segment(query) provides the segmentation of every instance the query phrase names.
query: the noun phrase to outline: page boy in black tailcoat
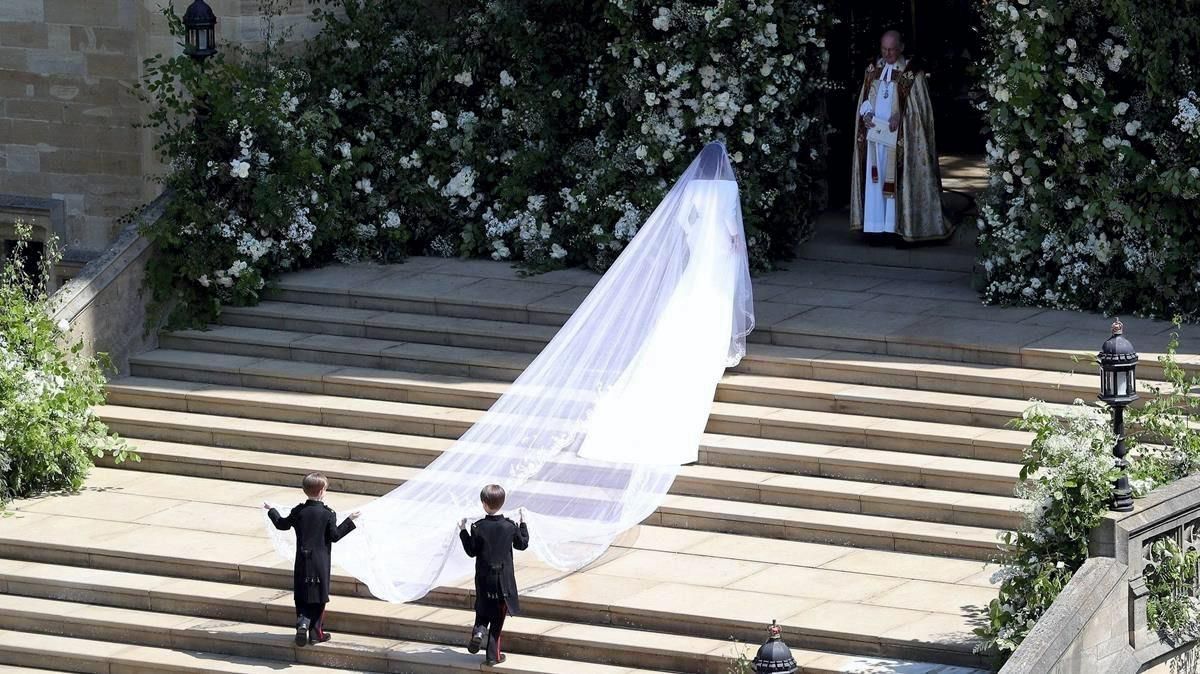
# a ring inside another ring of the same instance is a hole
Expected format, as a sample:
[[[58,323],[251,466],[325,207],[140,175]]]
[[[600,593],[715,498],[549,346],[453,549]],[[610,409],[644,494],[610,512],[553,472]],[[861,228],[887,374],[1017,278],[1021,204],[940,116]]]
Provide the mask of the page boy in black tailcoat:
[[[295,642],[297,646],[320,643],[330,640],[331,636],[323,630],[323,614],[329,599],[332,544],[354,530],[358,512],[352,513],[338,526],[335,512],[322,502],[328,485],[327,479],[321,473],[310,473],[303,478],[302,485],[307,500],[293,508],[286,518],[268,504],[264,505],[273,524],[279,530],[296,529],[296,554],[293,580],[297,619]]]
[[[519,612],[519,601],[514,571],[513,550],[526,550],[529,543],[529,535],[523,512],[519,511],[520,525],[497,513],[505,502],[505,490],[498,485],[490,484],[482,489],[480,498],[487,516],[473,523],[467,532],[467,517],[460,521],[460,537],[466,554],[476,559],[475,584],[475,623],[468,646],[469,653],[477,653],[486,635],[486,664],[493,665],[504,661],[505,657],[500,650],[501,631],[507,614]]]

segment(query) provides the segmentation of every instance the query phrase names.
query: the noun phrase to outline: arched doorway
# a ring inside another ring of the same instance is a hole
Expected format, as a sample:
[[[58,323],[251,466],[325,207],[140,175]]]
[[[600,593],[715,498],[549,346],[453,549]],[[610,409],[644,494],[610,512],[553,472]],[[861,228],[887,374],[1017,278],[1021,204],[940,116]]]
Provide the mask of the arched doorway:
[[[973,105],[980,94],[975,69],[981,55],[980,17],[981,3],[971,0],[902,0],[889,3],[836,2],[834,9],[841,19],[828,40],[830,56],[829,75],[840,86],[829,96],[828,109],[834,132],[830,138],[829,187],[829,207],[838,209],[848,203],[854,115],[863,69],[878,53],[880,36],[888,29],[898,29],[904,36],[907,55],[918,61],[927,74],[935,117],[937,147],[951,176],[946,189],[964,187],[953,175],[963,161],[973,164],[977,174],[985,140],[983,116]],[[965,185],[978,188],[977,181]]]

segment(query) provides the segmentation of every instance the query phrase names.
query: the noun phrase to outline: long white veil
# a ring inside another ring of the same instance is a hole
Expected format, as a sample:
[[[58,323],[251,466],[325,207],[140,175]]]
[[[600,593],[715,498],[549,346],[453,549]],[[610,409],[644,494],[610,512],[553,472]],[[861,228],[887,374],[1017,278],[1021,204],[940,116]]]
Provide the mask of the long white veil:
[[[754,320],[746,247],[736,182],[724,145],[711,142],[700,152],[607,273],[542,352],[495,403],[456,443],[411,480],[362,508],[357,530],[334,547],[333,562],[366,584],[376,597],[397,603],[418,599],[434,587],[456,583],[472,575],[473,563],[457,547],[457,521],[482,516],[478,495],[482,486],[496,482],[508,491],[506,511],[525,508],[532,548],[544,562],[562,571],[576,570],[600,556],[617,536],[647,518],[662,502],[683,463],[694,461],[723,368],[741,360]],[[288,560],[294,559],[294,534],[276,530],[266,524],[278,552]]]

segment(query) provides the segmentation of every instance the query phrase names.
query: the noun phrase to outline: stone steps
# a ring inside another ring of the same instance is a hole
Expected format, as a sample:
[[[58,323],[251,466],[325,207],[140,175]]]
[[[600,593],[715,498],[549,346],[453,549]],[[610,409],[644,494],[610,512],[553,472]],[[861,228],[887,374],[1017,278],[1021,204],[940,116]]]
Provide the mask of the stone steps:
[[[670,493],[675,495],[712,499],[712,513],[720,513],[724,501],[863,514],[996,529],[1015,528],[1022,521],[1018,498],[809,476],[781,475],[759,471],[695,465],[683,467]],[[330,458],[297,457],[286,454],[137,439],[130,440],[143,460],[130,466],[139,470],[292,486],[307,473],[318,470],[326,474],[340,490],[380,496],[415,475],[417,468]]]
[[[792,647],[976,666],[983,661],[971,652],[970,620],[961,613],[964,605],[982,605],[995,594],[988,584],[989,569],[978,562],[645,526],[635,528],[601,559],[583,571],[565,577],[541,565],[528,553],[517,556],[526,618],[632,628],[706,639],[761,640],[762,614],[779,618]],[[290,593],[280,592],[270,601],[236,586],[218,592],[195,581],[277,588],[290,588],[290,564],[277,558],[263,534],[258,502],[294,499],[296,489],[272,488],[219,480],[164,475],[148,476],[97,468],[93,489],[67,500],[52,497],[19,504],[17,516],[0,523],[0,556],[12,560],[85,567],[68,574],[46,572],[43,584],[60,584],[65,599],[93,601],[77,592],[80,583],[106,587],[132,601],[144,601],[141,590],[109,577],[96,576],[104,570],[187,579],[172,586],[151,586],[151,600],[173,590],[211,604],[237,599],[275,616],[290,613]],[[345,595],[368,596],[365,587],[335,572],[333,609],[339,617],[360,614],[360,603],[342,603]],[[423,603],[464,610],[471,603],[468,580],[459,586],[436,589]],[[332,495],[331,504],[344,513],[358,506],[366,497],[340,493]],[[371,602],[388,616],[398,616],[416,608]],[[367,632],[351,623],[330,623],[333,631]],[[10,592],[26,594],[12,578],[0,573]],[[192,613],[179,607],[158,604],[151,609]],[[250,622],[274,622],[275,618],[255,618]]]
[[[751,469],[774,473],[817,476],[1003,496],[1011,496],[1017,483],[1019,466],[1011,463],[822,444],[707,434],[701,440],[699,465]],[[199,442],[207,446],[252,449],[336,460],[342,459],[398,466],[422,467],[452,444],[450,439],[279,422],[225,418],[216,427],[206,415],[185,415],[160,418],[171,426],[148,425],[145,413],[112,406],[104,408],[108,423],[133,437],[152,437],[185,443]],[[364,487],[363,494],[381,487]]]
[[[442,406],[197,383],[132,377],[116,381],[108,387],[109,403],[117,405],[319,425],[456,439],[484,414],[478,410]],[[708,433],[778,440],[817,443],[1016,463],[1031,436],[1027,432],[849,414],[726,403],[714,403],[707,427]]]
[[[893,386],[911,389],[1069,403],[1078,397],[1089,401],[1097,395],[1098,377],[1090,355],[1078,362],[1065,355],[1062,368],[1046,370],[1036,366],[999,365],[988,361],[972,362],[968,359],[937,360],[932,357],[909,358],[891,353],[861,353],[756,342],[751,344],[739,371],[788,377],[857,383],[876,383],[895,377]],[[266,302],[254,307],[228,307],[222,313],[223,326],[289,331],[309,335],[345,336],[404,343],[408,342],[453,347],[536,354],[556,331],[558,327],[508,321],[487,321],[418,313],[396,313],[387,311],[284,302]],[[1145,384],[1158,384],[1152,378],[1161,376],[1161,369],[1151,356],[1139,368]],[[1046,362],[1057,358],[1047,349],[1031,350],[1029,356]],[[1189,358],[1183,357],[1180,362],[1187,366]]]
[[[134,358],[130,365],[134,376],[324,394],[485,410],[508,388],[500,383],[451,375],[400,371],[214,353],[161,349]],[[716,401],[840,413],[892,416],[905,419],[1003,428],[1029,406],[1028,400],[809,379],[730,371],[718,385]]]
[[[265,659],[232,657],[217,658],[212,653],[130,645],[123,641],[107,641],[0,629],[0,663],[8,663],[12,668],[0,671],[31,672],[45,671],[34,667],[54,667],[51,671],[88,673],[103,672],[169,672],[183,674],[276,674],[283,663]],[[287,672],[298,674],[353,674],[355,670],[291,664]]]
[[[789,305],[772,298],[773,307],[788,306],[791,320],[772,320],[765,308],[751,341],[788,346],[1069,372],[1096,373],[1093,358],[1105,335],[1077,329],[1087,318],[1095,319],[1087,324],[1107,326],[1108,318],[1059,312],[1066,316],[1033,317],[1028,324],[1002,318],[1002,309],[986,308],[991,321],[899,313],[909,300],[948,301],[977,307],[978,297],[966,286],[965,275],[934,271],[952,279],[926,283],[906,280],[913,270],[856,264],[839,265],[817,262],[854,273],[860,269],[889,271],[869,293],[851,293],[847,304],[812,307],[827,298],[816,298],[806,306],[802,295],[813,290],[796,287],[797,303]],[[444,265],[445,261],[426,262],[427,258],[393,268],[366,265],[330,267],[288,275],[263,293],[265,298],[277,302],[544,325],[562,326],[598,278],[557,283],[555,278],[518,278],[510,269],[458,272],[459,264],[425,272],[417,267]],[[1157,352],[1143,351],[1139,370],[1145,379],[1162,379]],[[855,306],[870,299],[875,292],[890,300],[883,311]],[[1200,373],[1200,356],[1185,353],[1177,361],[1192,373]],[[1164,324],[1147,325],[1158,342],[1141,347],[1159,349],[1167,340],[1158,338]],[[769,274],[755,283],[757,287],[781,281]]]
[[[67,634],[72,638],[201,653],[334,668],[338,671],[394,672],[399,671],[479,672],[479,657],[468,654],[462,646],[341,633],[332,641],[317,647],[297,647],[292,641],[296,630],[287,624],[294,621],[294,607],[283,606],[272,625],[226,617],[216,619],[160,610],[148,611],[53,599],[8,595],[0,609],[0,629],[47,635]],[[514,653],[494,671],[534,674],[639,674],[656,670],[545,658]],[[469,622],[460,633],[469,634]]]
[[[999,530],[1016,527],[1021,517],[1016,498],[799,476],[775,475],[745,470],[692,466],[683,468],[669,496],[646,523],[684,529],[826,543],[986,560],[996,555]],[[126,466],[155,472],[210,477],[283,486],[295,484],[303,475],[314,470],[328,471],[335,485],[369,495],[381,495],[411,477],[418,469],[334,459],[293,458],[280,454],[135,439],[131,441],[139,452],[145,452],[145,462]]]
[[[244,636],[229,629],[228,621],[286,626],[294,615],[289,592],[275,588],[219,583],[47,564],[0,560],[0,584],[11,598],[37,598],[34,602],[0,606],[0,629],[15,615],[26,621],[41,621],[49,610],[65,610],[43,600],[58,600],[91,607],[68,613],[72,621],[106,607],[192,616],[191,622],[182,623],[184,638],[199,641],[207,624],[219,623],[222,638]],[[728,659],[734,651],[752,652],[751,646],[733,641],[680,636],[608,625],[597,625],[517,616],[506,623],[504,646],[508,653],[542,652],[563,660],[582,660],[586,657],[607,665],[708,674],[728,674]],[[392,640],[397,639],[445,644],[458,653],[474,619],[471,610],[423,605],[396,607],[370,599],[339,596],[329,609],[328,621],[341,629],[334,641],[315,650],[339,664],[349,664],[361,653],[362,637]],[[830,674],[846,671],[847,665],[860,663],[854,657],[795,647],[793,655],[811,674]],[[910,661],[872,658],[870,665],[896,672],[918,665]],[[271,638],[262,645],[269,650],[285,649],[289,632],[270,626]],[[504,665],[522,665],[515,658]],[[103,611],[104,618],[113,619],[112,612]],[[968,674],[970,670],[955,668],[959,674]],[[260,640],[246,640],[248,646]]]

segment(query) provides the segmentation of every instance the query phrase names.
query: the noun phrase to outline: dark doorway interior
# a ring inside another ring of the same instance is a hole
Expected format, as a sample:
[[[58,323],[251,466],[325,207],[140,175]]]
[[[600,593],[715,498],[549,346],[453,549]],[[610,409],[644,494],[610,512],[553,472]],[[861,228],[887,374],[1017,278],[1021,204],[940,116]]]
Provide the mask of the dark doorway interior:
[[[935,116],[937,149],[941,155],[971,155],[984,153],[985,136],[982,115],[971,103],[979,96],[975,68],[980,56],[979,12],[982,4],[976,0],[901,0],[897,2],[854,2],[832,3],[841,20],[830,36],[830,78],[840,86],[829,96],[828,109],[835,132],[830,139],[830,207],[840,207],[848,202],[855,105],[864,68],[878,54],[880,37],[884,31],[893,28],[903,33],[907,56],[917,60],[928,76]]]
[[[14,260],[14,256],[17,254],[18,242],[14,240],[3,240],[0,250],[3,254],[3,260],[6,265],[10,261],[14,261],[23,268],[27,276],[36,283],[40,284],[41,278],[41,261],[45,254],[45,244],[40,241],[30,241],[24,246],[19,260]]]

